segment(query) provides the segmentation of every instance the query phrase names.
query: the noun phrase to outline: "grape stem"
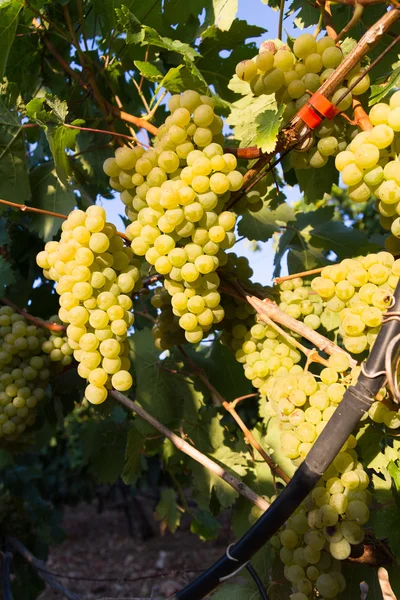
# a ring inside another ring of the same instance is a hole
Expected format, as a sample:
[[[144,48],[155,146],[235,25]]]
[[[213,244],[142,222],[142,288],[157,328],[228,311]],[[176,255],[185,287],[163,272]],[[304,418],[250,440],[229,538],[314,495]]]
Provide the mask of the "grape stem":
[[[274,279],[274,285],[278,285],[285,281],[291,280],[297,278],[308,277],[306,276],[317,274],[322,272],[322,270],[326,267],[321,267],[319,268],[313,269],[306,271],[301,272],[287,275],[286,276],[278,277]]]
[[[64,219],[64,220],[68,218],[68,215],[66,215],[43,209],[41,209],[23,204],[14,203],[0,198],[0,203],[17,209],[23,212],[31,212],[51,216],[57,218]],[[130,241],[127,235],[121,232],[116,232],[116,234],[123,239],[126,243],[130,245]]]
[[[373,126],[366,112],[362,106],[359,100],[353,98],[352,104],[354,116],[354,121],[357,126],[364,131],[369,131],[373,129]]]
[[[113,390],[109,392],[113,398],[151,425],[161,433],[175,445],[178,449],[186,454],[222,479],[238,493],[247,499],[262,510],[267,510],[270,505],[265,499],[261,497],[245,484],[208,457],[174,433],[149,414],[138,404],[128,398],[120,392]]]
[[[33,568],[35,568],[39,576],[53,589],[69,600],[82,600],[82,596],[70,591],[60,584],[54,576],[47,572],[45,563],[38,559],[17,539],[13,537],[8,537],[7,541],[14,551],[19,553]]]
[[[59,332],[63,332],[66,330],[66,326],[58,323],[46,321],[40,318],[34,316],[30,314],[24,309],[19,308],[17,305],[10,300],[4,297],[0,298],[0,302],[10,307],[16,312],[24,317],[35,325],[39,327],[44,328],[50,331]]]
[[[278,37],[281,41],[282,40],[283,26],[284,12],[285,0],[280,0],[279,18],[278,27]]]
[[[287,484],[290,480],[290,479],[286,473],[274,462],[252,434],[236,411],[235,406],[236,399],[231,403],[227,402],[217,389],[212,385],[205,374],[196,364],[181,346],[177,347],[183,355],[191,370],[209,390],[220,404],[229,412],[244,434],[246,442],[257,450],[268,465],[274,475],[280,478]]]

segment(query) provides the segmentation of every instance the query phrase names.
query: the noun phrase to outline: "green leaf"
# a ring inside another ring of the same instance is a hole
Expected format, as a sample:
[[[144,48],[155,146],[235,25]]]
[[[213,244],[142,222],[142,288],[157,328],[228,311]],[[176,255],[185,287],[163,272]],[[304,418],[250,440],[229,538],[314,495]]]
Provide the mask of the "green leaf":
[[[180,54],[187,60],[192,61],[197,57],[201,56],[194,48],[189,45],[178,40],[174,40],[170,38],[161,36],[154,28],[139,23],[138,19],[124,6],[120,9],[116,9],[119,24],[123,31],[127,33],[126,44],[152,45],[166,50]]]
[[[30,188],[26,163],[25,156],[26,151],[22,129],[16,110],[10,110],[0,98],[0,197],[13,202],[23,204],[30,198]]]
[[[340,49],[342,50],[343,54],[345,57],[354,49],[357,44],[357,40],[351,37],[346,37],[340,44]]]
[[[143,61],[134,61],[134,64],[138,70],[141,76],[145,77],[148,81],[156,82],[160,81],[163,77],[163,75],[155,65],[149,62]]]
[[[175,24],[179,23],[186,24],[191,14],[192,15],[197,17],[204,9],[208,10],[212,7],[211,0],[190,0],[190,3],[186,0],[165,0],[163,8],[163,15],[167,22],[171,24]]]
[[[400,538],[399,534],[400,526],[400,512],[397,506],[391,507],[382,507],[378,510],[373,512],[371,517],[369,523],[373,530],[375,535],[378,539],[388,539],[390,547],[396,558],[400,558]]]
[[[31,173],[30,180],[32,191],[32,200],[31,205],[35,207],[63,214],[68,214],[74,207],[76,203],[75,195],[72,191],[65,189],[59,180],[55,171],[53,161],[37,166]],[[45,241],[51,240],[61,227],[62,221],[58,218],[48,215],[32,214],[30,229],[34,231]]]
[[[18,25],[19,15],[23,5],[19,0],[11,0],[13,1],[0,4],[0,81],[3,77],[5,72],[8,57],[10,49],[14,41],[16,30]]]
[[[147,328],[137,332],[130,338],[133,362],[136,372],[136,401],[153,416],[166,425],[179,422],[185,396],[185,390],[175,384],[176,375],[172,375],[159,367],[159,352],[155,347],[151,331]],[[150,425],[142,421],[136,421],[137,426],[142,433],[153,432],[154,430]]]
[[[238,0],[213,0],[214,18],[215,22],[222,31],[226,31],[229,30],[236,16],[238,9]]]
[[[272,237],[274,233],[281,231],[279,224],[284,224],[295,219],[294,210],[287,203],[282,203],[276,210],[271,210],[266,204],[261,210],[255,213],[247,212],[241,217],[238,226],[238,231],[240,235],[248,238],[249,240],[266,241]]]
[[[255,120],[257,127],[257,133],[254,140],[254,144],[258,147],[265,153],[271,153],[275,149],[279,130],[285,105],[281,104],[277,110],[268,109],[260,114],[258,114]]]
[[[164,521],[169,530],[174,534],[180,523],[181,514],[177,507],[176,496],[176,492],[171,488],[166,488],[161,491],[161,498],[155,510],[155,519]]]
[[[277,106],[274,95],[254,97],[249,94],[233,103],[231,112],[226,122],[233,128],[235,139],[239,140],[242,148],[253,144],[258,132],[258,124],[256,120],[257,116],[267,110],[275,111]]]
[[[145,445],[146,437],[133,426],[128,432],[125,454],[125,465],[122,474],[122,478],[125,484],[129,485],[135,483],[141,472],[141,455]]]
[[[339,174],[334,165],[334,162],[331,158],[324,167],[315,169],[314,168],[306,169],[296,169],[295,172],[301,190],[304,194],[304,200],[309,203],[313,203],[323,198],[325,194],[330,194],[333,184],[337,184],[339,179]]]
[[[340,260],[348,257],[357,256],[366,252],[378,250],[376,245],[370,243],[367,236],[363,231],[346,226],[342,221],[332,221],[316,225],[311,232],[311,242],[313,246],[335,252]]]
[[[211,598],[214,600],[256,600],[260,597],[258,592],[252,584],[248,581],[242,580],[242,583],[238,583],[230,584],[232,583],[225,584],[218,588]]]
[[[319,15],[317,10],[313,5],[303,1],[304,0],[294,0],[291,5],[289,14],[296,13],[294,12],[298,11],[294,20],[296,27],[303,29],[317,24]]]
[[[371,93],[369,101],[369,107],[379,102],[394,88],[398,88],[400,83],[400,65],[392,72],[387,82],[383,85],[371,85]]]
[[[383,471],[387,466],[391,459],[388,459],[382,451],[385,449],[385,436],[380,427],[372,424],[368,424],[360,428],[360,429],[357,435],[357,448],[362,457],[364,466],[368,468],[373,469],[378,473]]]
[[[244,375],[242,366],[236,360],[231,350],[218,339],[212,344],[211,350],[206,360],[202,365],[210,381],[214,386],[227,401],[231,401],[240,396],[248,394],[252,391],[251,385]]]
[[[397,491],[399,492],[400,490],[400,467],[398,462],[391,461],[388,465],[387,469],[395,485]]]
[[[220,504],[224,508],[229,508],[235,501],[239,494],[229,485],[217,475],[204,467],[199,463],[191,461],[192,467],[193,484],[196,490],[196,498],[200,507],[206,510],[209,506],[213,490]],[[227,445],[223,445],[210,455],[211,458],[227,471],[232,473],[235,477],[239,478],[246,474],[246,470],[247,460],[240,453],[232,451]]]
[[[156,91],[160,90],[163,87],[172,93],[178,93],[186,90],[187,89],[193,89],[202,93],[206,93],[208,90],[207,84],[205,84],[203,78],[198,75],[198,69],[190,69],[182,64],[177,67],[172,67],[163,78],[160,82]]]
[[[194,518],[191,524],[190,531],[194,534],[200,537],[201,540],[206,541],[212,540],[217,538],[221,525],[219,521],[208,511],[200,509],[196,511]]]
[[[27,116],[41,125],[45,132],[54,161],[57,175],[61,183],[66,187],[68,183],[68,179],[71,169],[70,161],[66,153],[66,149],[74,150],[76,138],[80,129],[73,129],[64,125],[68,112],[68,107],[66,102],[47,94],[46,98],[34,99],[29,102],[26,108]],[[80,119],[72,121],[71,125],[80,125],[85,122]],[[50,123],[56,121],[59,125],[54,125]]]
[[[0,296],[5,295],[6,291],[6,287],[12,284],[16,281],[14,269],[13,271],[11,264],[2,256],[0,256]]]

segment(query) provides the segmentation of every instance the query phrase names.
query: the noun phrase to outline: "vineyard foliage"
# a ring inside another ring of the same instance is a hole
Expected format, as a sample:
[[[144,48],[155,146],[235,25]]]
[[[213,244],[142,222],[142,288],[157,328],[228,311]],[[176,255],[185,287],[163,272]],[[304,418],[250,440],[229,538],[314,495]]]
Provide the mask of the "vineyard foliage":
[[[360,38],[395,6],[364,0],[360,19],[351,1],[332,3],[263,0],[257,8],[257,26],[237,17],[239,0],[24,0],[0,0],[0,303],[0,528],[3,541],[15,535],[39,558],[46,558],[49,546],[64,539],[60,524],[62,506],[94,498],[97,484],[113,484],[121,479],[133,492],[151,487],[161,490],[154,514],[173,533],[187,512],[192,534],[209,541],[218,537],[221,513],[229,511],[234,536],[243,535],[263,511],[222,479],[118,402],[116,389],[256,493],[260,501],[273,501],[305,457],[337,408],[347,387],[355,381],[380,329],[400,276],[400,82],[399,44],[384,52],[400,32],[397,19],[336,83],[328,98],[338,109],[309,135],[293,139],[293,120],[323,83],[333,81],[348,58],[356,55]],[[283,528],[251,561],[272,599],[360,598],[360,581],[368,582],[371,598],[382,598],[377,576],[379,566],[387,567],[394,592],[399,595],[400,414],[391,388],[386,386],[315,489]],[[33,600],[40,593],[42,582],[21,557],[13,561],[13,590],[16,600]],[[257,598],[257,588],[244,570],[242,584],[225,583],[213,596],[217,600]],[[252,265],[268,241],[267,270],[283,282],[266,287],[254,281]],[[239,256],[235,246],[240,237],[248,240],[246,257]],[[190,488],[196,507],[182,501]]]

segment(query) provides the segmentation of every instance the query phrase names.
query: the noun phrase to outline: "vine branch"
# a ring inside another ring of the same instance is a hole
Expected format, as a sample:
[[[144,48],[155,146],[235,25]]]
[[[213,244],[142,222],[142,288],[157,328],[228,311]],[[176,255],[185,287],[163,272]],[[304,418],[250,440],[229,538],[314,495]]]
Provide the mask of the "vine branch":
[[[55,577],[47,573],[43,562],[37,558],[16,538],[11,537],[7,540],[12,548],[22,556],[37,572],[40,577],[53,589],[61,594],[69,600],[82,600],[81,596],[70,591],[60,584]]]
[[[288,476],[278,464],[276,464],[262,447],[237,413],[235,408],[236,404],[236,400],[231,403],[227,402],[225,399],[211,383],[205,374],[196,364],[181,346],[177,346],[194,373],[210,391],[218,401],[231,415],[243,432],[248,443],[256,449],[268,465],[274,475],[281,478],[286,484],[291,480]]]
[[[13,600],[12,591],[11,589],[10,578],[11,565],[13,556],[11,552],[7,548],[8,544],[5,545],[5,551],[0,553],[1,565],[1,575],[0,579],[1,585],[1,594],[2,600]]]
[[[0,302],[10,307],[16,312],[24,317],[38,327],[47,329],[47,330],[55,332],[62,332],[66,330],[66,326],[58,323],[46,321],[38,317],[33,316],[24,309],[19,308],[15,303],[8,299],[4,297],[0,298]]]
[[[150,424],[172,442],[176,447],[219,477],[229,485],[237,492],[246,498],[255,505],[264,511],[270,506],[268,502],[257,494],[244,483],[232,475],[211,459],[197,450],[197,449],[175,434],[148,413],[139,405],[125,396],[120,392],[113,390],[109,394],[131,411]]]
[[[51,216],[57,218],[64,219],[64,220],[68,218],[68,216],[60,213],[58,213],[44,209],[41,209],[23,204],[14,203],[0,198],[0,203],[17,209],[23,212],[31,212]],[[130,240],[126,234],[117,231],[116,234],[123,239],[130,245]]]

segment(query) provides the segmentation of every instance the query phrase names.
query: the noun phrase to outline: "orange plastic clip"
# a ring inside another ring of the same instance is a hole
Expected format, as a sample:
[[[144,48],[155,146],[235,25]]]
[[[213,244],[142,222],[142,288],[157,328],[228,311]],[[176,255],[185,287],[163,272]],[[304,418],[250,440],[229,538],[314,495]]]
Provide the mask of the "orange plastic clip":
[[[316,128],[322,122],[323,118],[318,114],[314,110],[312,106],[307,103],[298,111],[297,116],[302,119],[303,122],[312,130]]]
[[[339,111],[335,105],[334,105],[326,98],[318,92],[315,92],[309,100],[308,103],[322,115],[328,119],[333,119],[337,115]]]
[[[324,118],[333,119],[339,112],[335,105],[334,105],[318,92],[315,92],[304,106],[298,111],[297,116],[303,120],[307,124],[310,129],[314,129],[319,126]]]

